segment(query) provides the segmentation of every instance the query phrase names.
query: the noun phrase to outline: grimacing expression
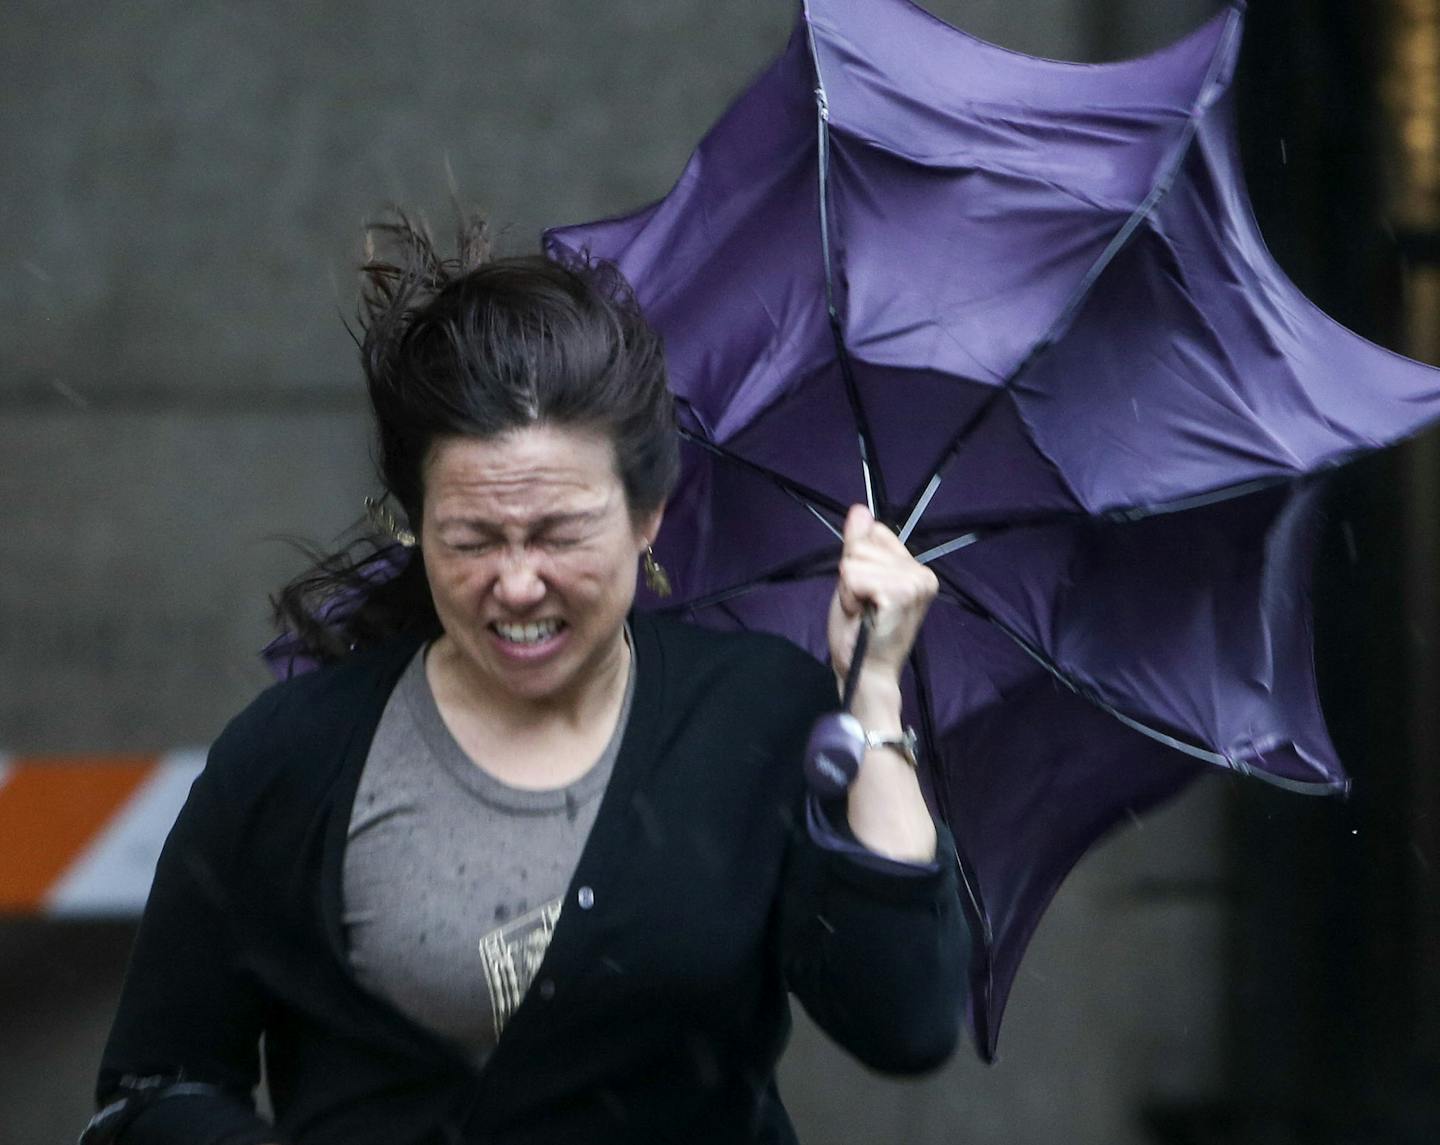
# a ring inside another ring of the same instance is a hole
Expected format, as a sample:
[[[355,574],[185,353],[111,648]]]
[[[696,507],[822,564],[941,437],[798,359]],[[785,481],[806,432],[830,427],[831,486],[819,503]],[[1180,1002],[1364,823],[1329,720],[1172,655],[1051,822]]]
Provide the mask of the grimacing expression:
[[[634,599],[639,555],[658,532],[662,509],[635,520],[629,509],[611,441],[602,432],[537,423],[494,438],[445,437],[433,445],[427,463],[420,543],[439,621],[477,680],[506,698],[522,701],[565,700],[622,647],[623,623]]]

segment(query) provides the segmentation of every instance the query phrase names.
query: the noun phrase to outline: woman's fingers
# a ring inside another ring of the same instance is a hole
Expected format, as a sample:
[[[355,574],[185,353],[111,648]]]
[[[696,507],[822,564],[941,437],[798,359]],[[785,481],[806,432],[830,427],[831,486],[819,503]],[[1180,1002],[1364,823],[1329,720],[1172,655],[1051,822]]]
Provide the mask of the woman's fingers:
[[[832,658],[839,669],[847,665],[860,612],[868,604],[875,612],[867,662],[899,670],[909,653],[929,605],[939,589],[934,573],[915,561],[898,537],[888,527],[876,521],[863,506],[855,506],[847,516],[837,586],[832,610],[831,641]]]
[[[846,615],[857,613],[862,604],[870,604],[880,611],[895,608],[905,609],[928,605],[938,591],[938,582],[932,571],[915,561],[903,543],[887,526],[875,521],[862,506],[856,506],[848,516],[840,565],[840,583]]]

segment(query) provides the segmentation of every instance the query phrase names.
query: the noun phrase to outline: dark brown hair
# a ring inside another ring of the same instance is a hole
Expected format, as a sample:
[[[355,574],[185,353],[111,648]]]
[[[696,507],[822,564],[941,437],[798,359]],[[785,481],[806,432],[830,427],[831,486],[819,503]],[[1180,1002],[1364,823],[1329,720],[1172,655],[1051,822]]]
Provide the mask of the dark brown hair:
[[[491,258],[484,223],[474,217],[461,221],[455,257],[443,257],[424,227],[398,213],[368,228],[357,338],[375,426],[379,477],[418,536],[423,506],[425,466],[434,442],[447,436],[493,438],[534,423],[601,431],[612,441],[629,511],[637,519],[662,506],[678,475],[678,443],[660,339],[645,321],[619,270],[606,263],[553,261],[539,255]],[[314,566],[273,598],[276,620],[317,660],[334,660],[354,646],[404,629],[437,626],[418,548],[406,557],[374,533],[331,556],[316,554]]]

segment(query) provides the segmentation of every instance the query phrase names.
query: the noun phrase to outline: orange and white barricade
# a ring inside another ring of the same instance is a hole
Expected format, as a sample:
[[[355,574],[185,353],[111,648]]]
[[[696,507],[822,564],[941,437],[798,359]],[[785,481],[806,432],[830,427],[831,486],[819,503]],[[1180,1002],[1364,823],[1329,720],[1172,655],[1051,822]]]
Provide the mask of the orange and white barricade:
[[[148,894],[160,849],[206,757],[204,748],[153,756],[69,757],[28,757],[0,755],[0,914],[57,917],[131,917],[139,915]]]

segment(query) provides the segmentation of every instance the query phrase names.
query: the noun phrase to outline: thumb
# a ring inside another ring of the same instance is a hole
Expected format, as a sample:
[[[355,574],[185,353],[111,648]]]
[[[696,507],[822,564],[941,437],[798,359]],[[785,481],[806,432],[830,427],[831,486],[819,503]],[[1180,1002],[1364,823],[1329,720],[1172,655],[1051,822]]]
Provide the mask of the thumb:
[[[843,533],[844,543],[848,545],[860,540],[874,523],[874,518],[865,505],[855,504],[850,509],[846,517]]]

